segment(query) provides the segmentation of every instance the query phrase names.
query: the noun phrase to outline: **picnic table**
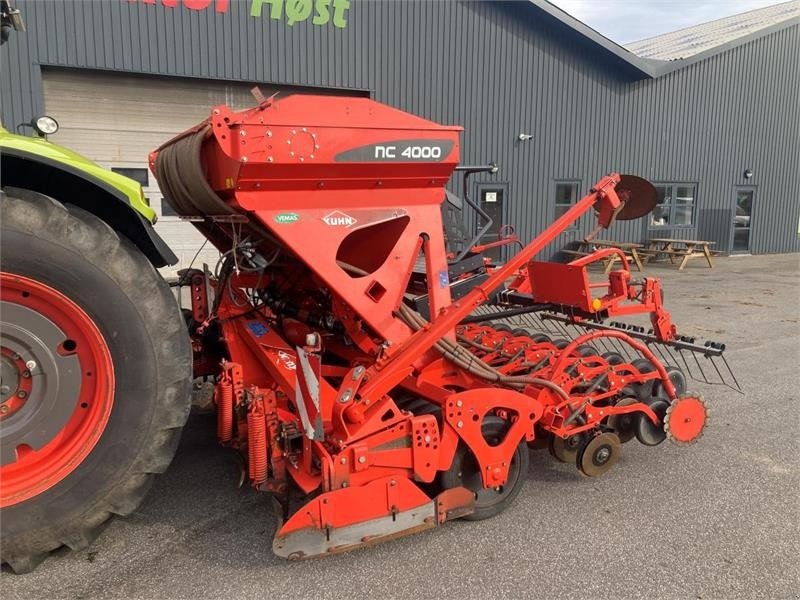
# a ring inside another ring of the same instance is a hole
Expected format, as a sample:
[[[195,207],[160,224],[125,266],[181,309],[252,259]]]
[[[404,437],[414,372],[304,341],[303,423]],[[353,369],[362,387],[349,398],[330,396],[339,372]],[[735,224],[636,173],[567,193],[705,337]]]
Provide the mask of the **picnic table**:
[[[676,239],[670,238],[651,238],[648,243],[647,252],[653,255],[660,254],[666,254],[673,265],[676,258],[682,259],[677,270],[682,271],[691,258],[705,257],[710,268],[714,267],[712,255],[710,247],[716,243],[712,241]]]
[[[648,256],[639,252],[645,247],[641,244],[629,242],[621,242],[610,240],[602,240],[593,239],[589,240],[583,240],[579,242],[578,250],[562,250],[563,253],[579,256],[586,256],[600,248],[618,248],[630,258],[640,272],[644,270],[644,265],[647,261]],[[605,266],[604,273],[609,273],[615,262],[619,259],[618,255],[611,254],[605,261]]]

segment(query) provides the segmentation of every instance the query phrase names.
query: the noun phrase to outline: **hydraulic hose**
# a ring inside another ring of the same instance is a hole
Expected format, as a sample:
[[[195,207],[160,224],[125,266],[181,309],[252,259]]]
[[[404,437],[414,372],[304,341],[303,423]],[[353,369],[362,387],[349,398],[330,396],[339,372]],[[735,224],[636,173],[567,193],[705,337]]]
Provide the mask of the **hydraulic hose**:
[[[551,381],[542,378],[523,376],[510,376],[504,375],[484,362],[457,343],[446,339],[441,339],[435,343],[436,349],[455,364],[472,374],[480,378],[518,388],[523,388],[527,385],[534,385],[547,388],[557,394],[565,401],[569,401],[569,395],[559,386]],[[415,332],[429,323],[420,314],[404,304],[400,304],[399,315]]]

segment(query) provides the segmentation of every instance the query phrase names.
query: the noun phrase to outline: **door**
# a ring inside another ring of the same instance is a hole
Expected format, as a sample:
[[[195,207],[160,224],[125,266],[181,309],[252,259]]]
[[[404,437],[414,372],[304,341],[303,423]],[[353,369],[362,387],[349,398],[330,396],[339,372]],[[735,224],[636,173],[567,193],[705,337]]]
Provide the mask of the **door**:
[[[500,229],[505,223],[505,204],[507,184],[478,184],[479,203],[482,210],[490,217],[493,222],[491,227],[481,238],[479,242],[482,245],[498,241],[500,238],[499,233]],[[484,255],[490,257],[495,263],[502,262],[504,256],[503,247],[496,247],[485,250]],[[485,225],[485,221],[479,217],[478,220],[478,230]]]
[[[752,221],[751,219],[753,208],[755,189],[751,187],[736,187],[735,203],[733,209],[733,216],[731,238],[732,241],[730,246],[732,254],[749,254],[751,250],[751,231]]]

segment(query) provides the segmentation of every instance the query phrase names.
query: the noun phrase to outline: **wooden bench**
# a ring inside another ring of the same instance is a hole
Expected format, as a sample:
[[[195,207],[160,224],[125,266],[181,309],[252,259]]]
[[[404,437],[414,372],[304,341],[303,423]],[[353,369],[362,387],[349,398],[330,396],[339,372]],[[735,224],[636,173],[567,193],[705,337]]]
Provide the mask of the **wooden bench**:
[[[563,249],[559,251],[564,254],[578,258],[591,255],[594,252],[579,250],[571,250]],[[603,259],[604,269],[605,274],[609,273],[618,259],[618,255],[612,255]],[[638,264],[631,256],[629,252],[625,252],[627,258],[634,264]]]
[[[609,240],[597,240],[591,239],[580,241],[580,251],[585,251],[587,254],[596,249],[601,248],[616,248],[622,251],[631,264],[635,266],[640,272],[643,271],[649,257],[642,254],[643,245],[630,242],[620,242]],[[605,274],[612,269],[614,264],[619,258],[617,255],[612,255],[606,262]]]
[[[668,256],[671,264],[675,264],[676,257],[681,259],[678,269],[681,272],[691,258],[705,258],[710,268],[714,267],[710,246],[716,243],[712,241],[696,240],[689,240],[666,238],[651,238],[645,251],[653,257],[663,254]]]

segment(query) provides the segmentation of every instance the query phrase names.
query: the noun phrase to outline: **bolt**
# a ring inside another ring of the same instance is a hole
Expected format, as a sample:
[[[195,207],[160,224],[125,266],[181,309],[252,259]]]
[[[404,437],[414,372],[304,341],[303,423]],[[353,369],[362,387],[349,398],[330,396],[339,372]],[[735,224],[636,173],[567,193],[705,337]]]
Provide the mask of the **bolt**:
[[[37,363],[35,361],[31,360],[30,360],[26,362],[26,367],[31,371],[32,371],[37,367]]]
[[[267,130],[266,134],[267,136],[268,137],[272,137],[272,133],[271,130]]]
[[[26,370],[21,373],[21,376],[26,379],[31,377],[31,375],[30,371]]]
[[[348,487],[348,483],[349,482],[346,481],[342,482],[341,486],[342,488],[346,488]]]
[[[356,380],[361,377],[365,369],[364,367],[359,365],[354,369],[352,377],[353,380]]]
[[[426,443],[430,443],[431,439],[431,437],[430,435],[426,435],[424,439],[424,440]]]
[[[25,399],[28,395],[26,391],[22,390],[21,390],[17,392],[17,396],[22,399]]]
[[[0,406],[0,414],[4,414],[8,412],[9,411],[9,407],[7,405],[4,405]]]
[[[463,404],[464,403],[460,400],[459,399],[456,403],[457,408],[458,407],[461,407]]]
[[[297,131],[296,133],[296,130],[293,129],[292,132],[293,135],[296,135]]]
[[[361,464],[363,464],[366,462],[366,458],[365,456],[361,456],[358,458],[358,462]]]
[[[458,421],[457,424],[457,428],[462,428],[463,426],[463,421]]]
[[[345,457],[341,457],[340,459],[340,463],[342,464],[346,464],[347,462],[347,458]]]
[[[241,129],[240,134],[241,137],[245,137],[246,135],[246,131]]]
[[[351,399],[352,395],[352,390],[348,388],[348,389],[344,391],[339,401],[343,403],[347,402]]]
[[[397,485],[395,480],[391,480],[389,485],[393,487]]]

